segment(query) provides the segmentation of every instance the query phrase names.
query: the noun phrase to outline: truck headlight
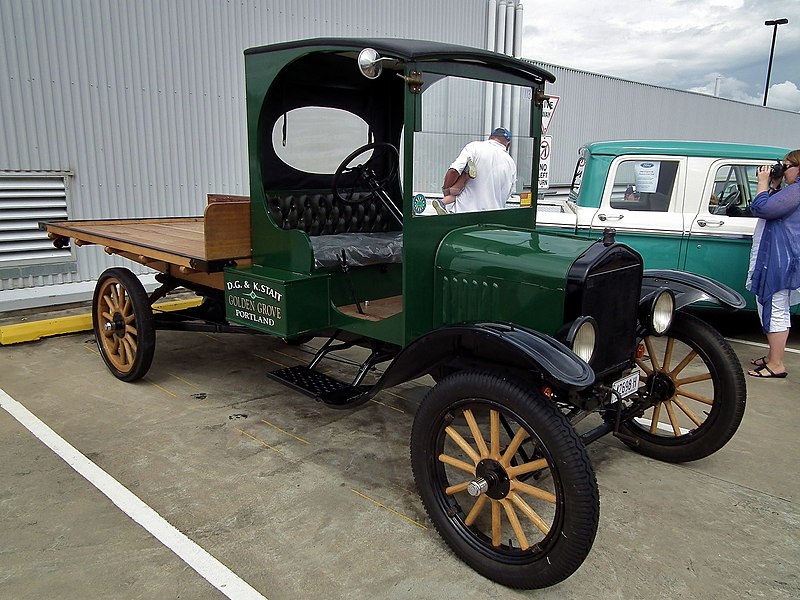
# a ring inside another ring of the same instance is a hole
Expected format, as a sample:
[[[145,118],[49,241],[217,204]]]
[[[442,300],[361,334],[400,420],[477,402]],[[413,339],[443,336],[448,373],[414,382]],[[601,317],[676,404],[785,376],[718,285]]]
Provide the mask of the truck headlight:
[[[662,288],[647,298],[642,308],[646,308],[646,316],[644,320],[646,322],[648,330],[653,334],[659,336],[664,334],[670,327],[674,313],[675,303],[674,295],[672,291],[666,288]]]
[[[594,354],[597,337],[597,326],[595,320],[589,316],[582,316],[575,320],[571,326],[566,336],[566,345],[585,362],[589,363]]]

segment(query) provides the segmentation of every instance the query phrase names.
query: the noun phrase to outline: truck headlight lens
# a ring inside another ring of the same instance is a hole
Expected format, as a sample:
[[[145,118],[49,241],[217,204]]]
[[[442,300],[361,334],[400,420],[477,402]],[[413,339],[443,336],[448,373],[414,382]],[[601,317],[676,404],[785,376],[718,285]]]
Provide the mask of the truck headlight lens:
[[[593,318],[588,316],[578,318],[572,325],[566,337],[566,342],[573,352],[586,362],[589,363],[594,354],[597,337],[597,325]]]
[[[675,301],[673,293],[668,289],[663,289],[656,294],[651,304],[649,319],[650,331],[656,335],[662,335],[669,329],[674,313]]]

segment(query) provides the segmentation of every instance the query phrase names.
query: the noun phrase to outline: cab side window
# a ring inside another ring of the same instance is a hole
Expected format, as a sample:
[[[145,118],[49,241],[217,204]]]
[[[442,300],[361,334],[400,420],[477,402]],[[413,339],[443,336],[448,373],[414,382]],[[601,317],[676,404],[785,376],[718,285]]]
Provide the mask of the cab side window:
[[[639,211],[664,212],[669,211],[678,168],[678,161],[651,160],[628,160],[618,163],[615,175],[610,201],[611,208]]]
[[[715,174],[711,196],[709,200],[708,210],[710,214],[722,214],[733,217],[751,217],[750,204],[755,195],[757,183],[756,166],[752,165],[742,165],[730,164],[719,167]]]

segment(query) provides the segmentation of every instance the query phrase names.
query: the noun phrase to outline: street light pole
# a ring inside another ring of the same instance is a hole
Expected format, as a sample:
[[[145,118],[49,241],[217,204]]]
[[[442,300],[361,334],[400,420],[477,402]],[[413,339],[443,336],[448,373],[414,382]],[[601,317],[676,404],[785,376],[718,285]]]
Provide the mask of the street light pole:
[[[787,17],[775,20],[768,20],[764,22],[765,26],[773,26],[773,32],[767,75],[764,95],[763,106],[766,106],[772,67],[777,30],[778,26],[789,23]]]

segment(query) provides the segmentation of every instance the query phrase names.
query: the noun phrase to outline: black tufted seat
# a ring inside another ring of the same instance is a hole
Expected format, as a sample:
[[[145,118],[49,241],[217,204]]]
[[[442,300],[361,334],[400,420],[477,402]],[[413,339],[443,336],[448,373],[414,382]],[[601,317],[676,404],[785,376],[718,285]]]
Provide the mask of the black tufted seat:
[[[401,262],[402,246],[402,234],[397,223],[380,201],[367,191],[354,196],[358,203],[344,203],[335,198],[332,193],[302,193],[270,196],[268,203],[270,214],[275,223],[283,229],[298,229],[306,232],[311,238],[316,268],[339,266],[339,258],[344,248],[349,263],[355,266],[391,262]]]

